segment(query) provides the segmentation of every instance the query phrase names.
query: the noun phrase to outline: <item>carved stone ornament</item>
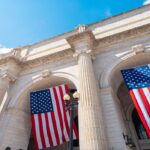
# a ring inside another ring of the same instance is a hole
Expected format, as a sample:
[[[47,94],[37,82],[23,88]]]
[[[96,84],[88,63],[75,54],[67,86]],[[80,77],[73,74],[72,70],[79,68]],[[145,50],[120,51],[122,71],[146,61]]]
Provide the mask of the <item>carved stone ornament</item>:
[[[81,33],[85,31],[86,29],[86,25],[82,24],[84,25],[79,25],[78,28],[78,33]]]
[[[46,70],[42,71],[42,77],[44,78],[48,78],[50,76],[51,72],[49,70]]]
[[[1,70],[0,73],[0,78],[5,79],[3,80],[8,80],[10,82],[15,82],[17,78],[17,77],[13,75],[10,71],[6,70]]]
[[[134,46],[133,45],[132,49],[136,54],[144,52],[144,46],[141,44],[139,44]]]

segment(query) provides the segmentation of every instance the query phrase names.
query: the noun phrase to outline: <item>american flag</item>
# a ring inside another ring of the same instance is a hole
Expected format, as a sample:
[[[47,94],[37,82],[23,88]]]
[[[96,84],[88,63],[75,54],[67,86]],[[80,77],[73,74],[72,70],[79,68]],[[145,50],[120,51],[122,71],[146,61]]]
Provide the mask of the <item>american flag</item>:
[[[125,82],[129,90],[129,92],[130,94],[135,107],[136,108],[140,118],[145,128],[147,134],[150,139],[150,64],[147,65],[141,66],[140,66],[129,69],[123,70],[121,71]]]
[[[70,127],[70,113],[68,109],[66,112],[63,97],[67,92],[68,94],[68,86],[66,85],[61,85],[59,86],[53,87],[51,88],[33,92],[30,93],[30,100],[31,112],[32,128],[34,139],[35,145],[37,149],[44,149],[44,148],[56,146],[69,141]],[[74,122],[73,125],[73,139],[77,139],[78,137],[78,133]]]

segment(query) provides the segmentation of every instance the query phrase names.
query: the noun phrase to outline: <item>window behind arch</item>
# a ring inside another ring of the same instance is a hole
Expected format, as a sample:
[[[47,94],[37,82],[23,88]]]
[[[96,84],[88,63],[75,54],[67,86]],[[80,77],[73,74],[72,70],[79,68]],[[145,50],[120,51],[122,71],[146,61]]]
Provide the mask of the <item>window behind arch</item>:
[[[148,139],[148,137],[145,130],[143,125],[136,110],[135,108],[132,113],[132,119],[136,132],[139,139]]]

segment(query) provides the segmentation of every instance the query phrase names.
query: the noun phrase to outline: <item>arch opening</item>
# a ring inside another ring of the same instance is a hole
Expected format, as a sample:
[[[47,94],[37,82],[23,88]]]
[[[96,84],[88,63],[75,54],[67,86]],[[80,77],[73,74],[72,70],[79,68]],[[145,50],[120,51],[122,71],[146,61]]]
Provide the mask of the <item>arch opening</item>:
[[[67,84],[69,87],[71,93],[78,89],[77,88],[74,83],[70,80],[66,78],[62,77],[54,76],[52,76],[48,78],[44,78],[40,80],[37,80],[37,82],[34,82],[28,86],[27,87],[20,95],[15,107],[17,107],[17,109],[19,109],[28,113],[29,115],[30,113],[30,92],[39,90],[43,89],[47,89],[47,88],[63,84]],[[57,146],[53,148],[48,148],[45,150],[66,150],[68,145],[68,143],[64,143],[63,145]],[[30,139],[28,139],[29,141],[28,150],[35,150],[33,139],[33,136],[31,131]],[[78,109],[74,111],[74,118],[78,116]],[[25,123],[30,124],[30,128],[31,126],[31,122],[27,122]],[[79,144],[74,146],[78,149]]]
[[[127,133],[132,139],[134,142],[137,148],[137,149],[141,149],[143,150],[145,146],[146,147],[150,148],[150,144],[148,144],[144,141],[150,141],[150,139],[148,139],[144,128],[138,115],[133,104],[132,100],[130,96],[127,88],[125,84],[121,75],[120,70],[122,70],[126,68],[131,68],[135,66],[138,66],[148,64],[150,63],[150,58],[149,60],[150,54],[140,54],[136,56],[135,56],[132,58],[127,59],[127,60],[122,62],[115,67],[113,68],[112,73],[110,77],[110,84],[112,88],[116,94],[119,100],[120,104],[120,108],[122,111],[122,119],[123,117],[125,128],[126,126]]]

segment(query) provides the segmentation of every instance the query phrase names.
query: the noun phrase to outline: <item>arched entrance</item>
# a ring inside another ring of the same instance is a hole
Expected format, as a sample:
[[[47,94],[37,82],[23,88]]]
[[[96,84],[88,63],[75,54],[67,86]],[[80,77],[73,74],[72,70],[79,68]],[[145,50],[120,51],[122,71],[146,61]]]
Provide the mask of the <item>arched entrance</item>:
[[[117,95],[120,101],[121,111],[122,109],[124,123],[127,131],[127,135],[132,138],[133,141],[136,146],[136,150],[137,149],[141,150],[150,149],[150,141],[145,134],[145,130],[144,129],[137,113],[133,105],[132,101],[128,92],[128,90],[123,81],[119,80],[122,82],[117,90]],[[142,53],[144,54],[138,54],[138,55],[128,59],[121,63],[117,66],[119,68],[115,71],[114,72],[115,76],[121,76],[120,71],[121,70],[125,68],[130,68],[130,67],[142,65],[150,63],[149,56],[150,55],[146,54]],[[113,80],[112,85],[116,84],[115,83]],[[122,79],[122,76],[121,78],[118,79]],[[117,79],[116,77],[115,81]]]
[[[30,98],[29,96],[31,91],[34,91],[47,88],[58,85],[64,84],[68,84],[70,90],[71,89],[76,90],[77,88],[74,83],[75,82],[64,77],[60,77],[58,76],[52,75],[49,77],[44,77],[44,78],[40,76],[36,78],[36,75],[33,76],[30,76],[29,80],[24,82],[24,84],[22,84],[23,89],[19,89],[19,91],[14,94],[15,99],[12,98],[12,101],[10,101],[8,108],[6,113],[4,113],[4,118],[8,118],[7,117],[11,118],[11,123],[9,123],[6,127],[9,129],[8,132],[9,135],[10,130],[12,135],[16,135],[15,139],[8,140],[7,145],[5,143],[1,145],[2,149],[4,149],[8,146],[15,150],[16,149],[27,149],[28,147],[33,150],[32,143],[33,142],[29,143],[30,139],[30,136],[32,140],[32,137],[31,132],[30,105]],[[50,149],[55,150],[66,150],[67,144],[67,143],[54,148],[50,148]],[[74,113],[75,116],[74,117],[78,116],[78,111],[77,109]],[[13,122],[16,122],[14,125]],[[5,125],[8,121],[5,124],[5,120],[4,123]],[[14,144],[15,142],[15,146]]]
[[[128,90],[124,83],[122,83],[119,88],[117,94],[120,101],[121,106],[122,110],[124,123],[126,127],[128,136],[131,138],[136,146],[136,149],[139,150],[145,150],[150,149],[150,139],[147,138],[146,132],[142,124],[138,114],[133,104],[130,96],[128,92]]]
[[[128,137],[132,139],[136,147],[132,148],[128,147],[128,145],[126,149],[146,150],[150,149],[150,139],[140,139],[136,131],[136,128],[140,129],[134,125],[137,119],[137,115],[134,111],[134,107],[131,99],[128,93],[127,87],[125,85],[120,71],[123,69],[141,65],[148,64],[150,63],[150,54],[148,53],[140,53],[130,57],[126,57],[126,59],[122,59],[122,58],[119,59],[111,65],[105,68],[105,70],[101,76],[100,81],[100,87],[103,88],[107,89],[109,95],[111,95],[107,97],[113,101],[113,102],[112,106],[116,108],[113,110],[116,114],[114,115],[118,125],[119,122],[120,126],[120,129],[111,129],[111,133],[116,130],[116,134],[119,131],[118,135],[116,137],[120,136],[120,140],[123,136],[119,135],[119,133],[124,132]],[[112,134],[107,131],[108,137],[112,136]],[[110,143],[111,147],[115,147],[113,143],[114,142]],[[111,139],[110,137],[110,141],[113,141],[112,137]]]
[[[59,79],[60,80],[59,82],[61,83],[55,83],[55,85],[54,84],[51,86],[49,87],[55,86],[63,84],[67,84],[66,83],[69,85],[69,93],[72,94],[76,91],[76,90],[75,86],[71,83],[69,83],[66,79],[62,78],[64,79]],[[49,148],[44,149],[46,150],[66,150],[69,145],[69,142],[67,142],[61,145]],[[29,142],[28,149],[29,150],[36,150],[35,146],[32,131],[31,134]],[[73,118],[77,128],[78,128],[78,110],[76,110],[78,109],[74,110],[73,114]],[[74,140],[73,143],[74,149],[78,150],[79,146],[79,140]],[[56,79],[58,80],[58,78]]]

